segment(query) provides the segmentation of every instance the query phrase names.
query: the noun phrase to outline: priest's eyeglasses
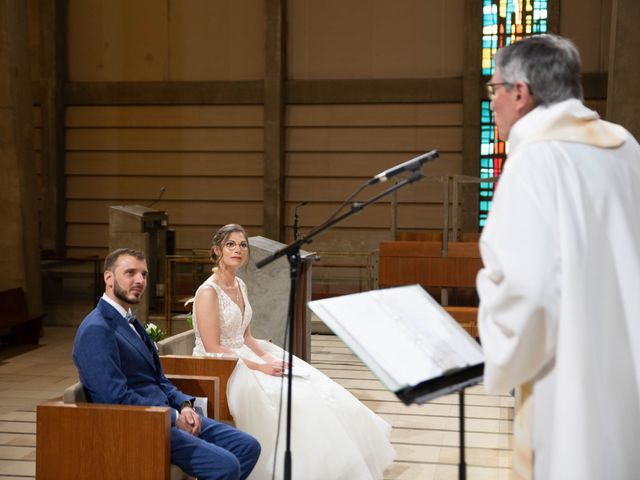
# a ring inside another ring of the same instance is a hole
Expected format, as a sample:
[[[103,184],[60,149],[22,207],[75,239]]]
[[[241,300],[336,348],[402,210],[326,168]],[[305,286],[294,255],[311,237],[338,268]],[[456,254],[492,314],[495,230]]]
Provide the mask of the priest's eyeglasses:
[[[511,86],[514,84],[507,82],[498,82],[496,83],[487,83],[486,85],[487,95],[490,101],[494,99],[497,89],[502,86]]]
[[[248,242],[245,241],[238,243],[232,240],[230,240],[226,242],[225,241],[224,246],[228,251],[232,251],[236,250],[236,248],[240,247],[240,250],[247,250],[249,246]]]

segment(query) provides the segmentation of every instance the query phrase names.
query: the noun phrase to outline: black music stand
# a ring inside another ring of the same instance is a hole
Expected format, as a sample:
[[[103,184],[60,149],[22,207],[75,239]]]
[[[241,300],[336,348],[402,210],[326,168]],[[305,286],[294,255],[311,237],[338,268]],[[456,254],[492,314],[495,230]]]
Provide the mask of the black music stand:
[[[419,285],[412,285],[348,295],[309,302],[308,306],[362,361],[380,380],[391,391],[406,405],[420,404],[443,395],[459,392],[460,457],[459,464],[459,479],[466,480],[464,417],[464,389],[482,381],[484,368],[482,351],[478,343]]]

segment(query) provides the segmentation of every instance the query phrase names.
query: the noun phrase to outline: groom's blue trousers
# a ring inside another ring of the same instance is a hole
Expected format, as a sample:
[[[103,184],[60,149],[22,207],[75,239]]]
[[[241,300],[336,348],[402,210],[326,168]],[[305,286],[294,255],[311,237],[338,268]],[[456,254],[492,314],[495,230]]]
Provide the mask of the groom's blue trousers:
[[[171,430],[171,462],[181,468],[184,472],[201,480],[242,480],[247,477],[255,465],[260,454],[260,445],[254,438],[247,434],[220,422],[215,421],[203,416],[200,436],[196,437],[174,426]]]

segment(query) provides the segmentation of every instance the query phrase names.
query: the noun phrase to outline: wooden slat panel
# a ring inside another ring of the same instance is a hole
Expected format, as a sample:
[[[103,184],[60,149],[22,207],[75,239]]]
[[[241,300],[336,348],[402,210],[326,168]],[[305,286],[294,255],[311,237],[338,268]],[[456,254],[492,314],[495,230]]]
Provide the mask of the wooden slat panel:
[[[287,177],[326,177],[330,178],[343,177],[356,177],[367,178],[395,165],[399,164],[426,152],[422,151],[409,152],[369,152],[365,153],[351,152],[321,152],[289,152],[286,157],[285,168]],[[440,152],[439,158],[425,165],[422,170],[425,176],[462,173],[462,155],[458,153]]]
[[[189,129],[169,128],[156,129],[144,128],[127,129],[117,128],[99,128],[81,129],[73,128],[67,130],[66,148],[70,150],[149,151],[251,151],[258,152],[263,150],[263,133],[261,128],[193,128]]]
[[[290,80],[286,81],[287,101],[291,104],[368,104],[427,103],[461,103],[463,98],[463,85],[462,76],[441,77],[443,78],[380,78],[352,79],[342,80],[338,79],[308,80]]]
[[[381,126],[385,127],[394,126],[459,126],[462,122],[462,105],[454,103],[442,104],[399,104],[343,105],[299,105],[289,106],[287,110],[287,127],[313,126],[317,127],[328,126],[334,127],[341,126],[345,127],[360,126]]]
[[[108,224],[67,224],[66,233],[66,243],[68,247],[80,247],[85,248],[89,247],[94,248],[107,248],[109,240],[108,228]]]
[[[327,178],[289,178],[286,184],[286,193],[288,202],[340,202],[347,197],[366,181],[359,179]],[[427,203],[443,202],[443,183],[423,181],[406,187],[397,193],[398,201],[404,203],[412,202]],[[368,199],[388,188],[390,184],[383,183],[371,187],[356,196],[355,200],[363,201]],[[388,195],[377,202],[377,204],[389,204],[392,200],[392,196]]]
[[[166,211],[169,218],[169,227],[174,228],[184,225],[202,225],[209,226],[213,224],[238,223],[245,225],[259,225],[262,221],[262,204],[258,202],[251,202],[233,203],[222,201],[211,201],[207,202],[199,201],[177,202],[163,200],[153,207]],[[114,204],[112,200],[76,200],[72,199],[67,202],[67,222],[72,224],[85,223],[109,223],[108,215],[109,207]]]
[[[67,224],[66,232],[67,236],[68,256],[83,256],[99,254],[103,256],[107,253],[108,241],[108,224]],[[216,230],[228,222],[221,222],[211,219],[210,225],[194,226],[176,226],[176,247],[179,253],[189,253],[195,249],[208,249],[211,244],[211,239]],[[245,223],[244,226],[250,236],[263,234],[262,224],[253,225]],[[372,241],[378,242],[381,238],[372,236]],[[340,245],[346,245],[345,241],[341,240]],[[314,242],[314,247],[323,244]]]
[[[67,105],[83,105],[87,106],[106,105],[120,106],[125,105],[153,106],[160,105],[258,105],[263,103],[263,81],[197,81],[193,82],[185,81],[178,82],[172,81],[144,81],[66,82],[64,94]]]
[[[428,225],[442,225],[442,209],[441,204],[433,204],[403,204],[398,210],[398,225],[402,228],[424,228]],[[391,228],[391,211],[388,204],[372,204],[362,211],[350,217],[339,224],[343,228]],[[303,230],[318,225],[327,219],[339,204],[332,205],[322,204],[311,204],[304,207],[304,211],[299,209],[300,226]],[[287,205],[286,211],[287,225],[292,225],[294,205]]]
[[[68,246],[66,250],[67,256],[70,257],[81,258],[95,256],[103,258],[109,253],[105,242],[105,246],[101,247],[80,247]]]
[[[263,127],[263,107],[258,105],[232,105],[172,106],[154,105],[152,106],[71,106],[67,108],[65,123],[69,127],[164,127]]]
[[[149,203],[157,198],[160,186],[164,186],[167,190],[163,197],[167,200],[188,200],[261,201],[263,193],[262,188],[262,179],[252,178],[180,177],[176,178],[166,177],[120,177],[74,176],[67,179],[67,199],[111,199],[116,200],[116,204]]]
[[[151,407],[87,404],[65,404],[61,402],[51,402],[37,406],[36,475],[38,479],[47,480],[95,478],[97,472],[109,472],[110,478],[168,479],[170,460],[170,445],[171,409],[166,407]]]
[[[67,175],[86,175],[99,174],[110,175],[151,173],[155,175],[188,176],[263,176],[263,155],[259,152],[226,152],[222,153],[208,152],[124,152],[84,151],[82,152],[68,152],[66,156],[66,169]]]
[[[458,127],[407,127],[385,128],[380,127],[352,128],[321,128],[311,127],[307,128],[288,128],[287,151],[354,151],[358,152],[369,151],[428,151],[434,149],[445,151],[460,151],[462,147],[462,129]]]

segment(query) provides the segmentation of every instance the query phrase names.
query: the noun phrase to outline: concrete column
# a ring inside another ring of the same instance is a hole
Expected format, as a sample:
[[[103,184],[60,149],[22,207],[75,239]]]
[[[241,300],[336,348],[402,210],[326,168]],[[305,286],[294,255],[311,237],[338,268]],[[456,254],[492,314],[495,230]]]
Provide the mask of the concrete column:
[[[608,80],[607,105],[607,120],[621,124],[633,134],[636,139],[640,139],[640,66],[638,59],[637,45],[640,45],[640,30],[637,25],[640,18],[640,2],[636,0],[613,0]]]
[[[36,315],[42,312],[40,277],[40,261],[38,224],[36,206],[37,182],[34,163],[31,84],[27,26],[27,3],[23,0],[0,0],[0,223],[2,227],[0,238],[0,272],[0,290],[21,286],[26,292],[30,315]]]
[[[65,176],[64,171],[65,149],[64,141],[65,137],[64,122],[65,111],[63,93],[67,70],[66,43],[67,0],[39,0],[41,30],[40,35],[40,53],[42,69],[41,78],[41,114],[42,122],[40,147],[41,161],[41,174],[43,179],[41,212],[40,245],[43,251],[53,252],[59,256],[65,256]]]
[[[284,234],[284,168],[285,146],[285,124],[284,120],[285,110],[284,88],[286,65],[286,34],[285,30],[286,16],[286,0],[266,0],[266,26],[265,59],[266,57],[264,89],[264,236],[282,241]]]

